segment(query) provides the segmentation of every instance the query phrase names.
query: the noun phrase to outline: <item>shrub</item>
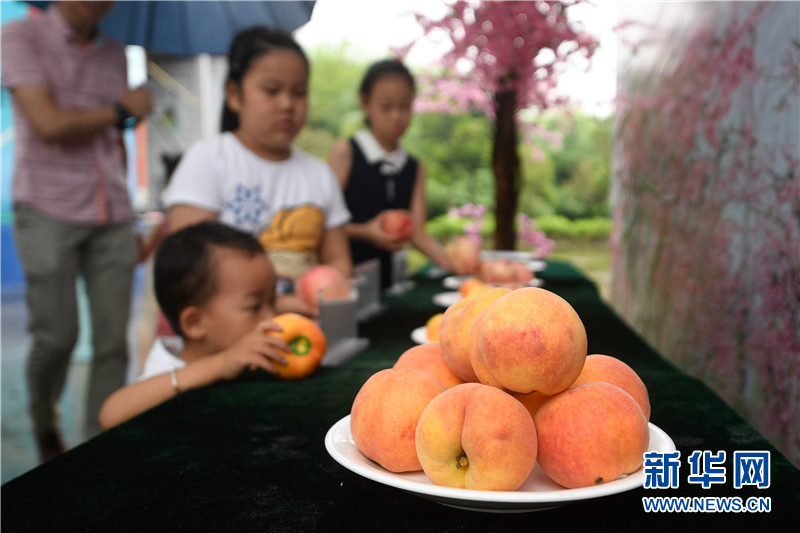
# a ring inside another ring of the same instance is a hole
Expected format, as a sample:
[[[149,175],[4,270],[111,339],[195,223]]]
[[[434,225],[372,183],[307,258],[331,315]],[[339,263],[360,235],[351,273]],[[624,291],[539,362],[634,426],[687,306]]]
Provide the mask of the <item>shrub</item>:
[[[566,239],[595,241],[608,239],[611,232],[612,222],[610,218],[602,217],[587,218],[572,220],[559,215],[552,215],[535,218],[537,225],[550,239]],[[465,227],[472,221],[467,218],[457,218],[445,214],[432,218],[426,225],[427,231],[435,238],[444,243],[454,236],[464,233]],[[484,218],[480,233],[486,243],[490,243],[495,229],[495,219],[493,213],[487,213]]]

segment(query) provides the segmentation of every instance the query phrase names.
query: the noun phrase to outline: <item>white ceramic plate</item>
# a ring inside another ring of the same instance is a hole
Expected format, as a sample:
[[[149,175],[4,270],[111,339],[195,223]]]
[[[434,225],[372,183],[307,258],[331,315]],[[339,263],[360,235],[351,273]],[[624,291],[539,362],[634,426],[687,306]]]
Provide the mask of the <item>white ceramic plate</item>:
[[[642,469],[613,481],[596,486],[574,489],[563,488],[545,476],[537,464],[528,480],[516,491],[486,491],[434,486],[422,471],[398,474],[390,472],[361,454],[355,445],[350,432],[350,415],[336,422],[328,431],[325,438],[326,449],[333,459],[350,471],[369,479],[448,506],[486,512],[526,512],[546,509],[578,501],[606,496],[638,488],[643,485],[645,477]],[[650,440],[649,451],[659,451],[670,452],[675,450],[674,441],[662,430],[650,422]]]
[[[426,326],[422,326],[414,329],[411,333],[411,338],[415,343],[420,344],[424,344],[429,342],[427,335],[427,330]]]
[[[449,276],[443,279],[443,287],[453,290],[457,290],[465,281],[474,276],[466,275],[460,276]],[[533,278],[528,284],[528,286],[535,287],[542,287],[544,284],[543,280],[537,278]]]
[[[458,301],[462,298],[461,294],[457,291],[450,291],[446,292],[438,293],[433,296],[433,303],[442,307],[446,308],[452,305]]]

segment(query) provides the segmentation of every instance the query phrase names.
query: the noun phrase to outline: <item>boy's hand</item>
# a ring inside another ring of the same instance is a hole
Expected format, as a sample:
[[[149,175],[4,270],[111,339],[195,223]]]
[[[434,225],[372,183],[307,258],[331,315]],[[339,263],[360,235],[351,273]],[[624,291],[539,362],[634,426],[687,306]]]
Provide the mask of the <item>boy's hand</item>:
[[[253,370],[260,368],[272,374],[276,373],[275,363],[286,365],[288,363],[283,353],[291,350],[288,344],[277,336],[268,334],[269,331],[283,331],[280,326],[269,320],[260,322],[253,330],[228,349],[222,351],[217,354],[220,366],[219,374],[221,379],[228,380],[236,378],[247,368]]]

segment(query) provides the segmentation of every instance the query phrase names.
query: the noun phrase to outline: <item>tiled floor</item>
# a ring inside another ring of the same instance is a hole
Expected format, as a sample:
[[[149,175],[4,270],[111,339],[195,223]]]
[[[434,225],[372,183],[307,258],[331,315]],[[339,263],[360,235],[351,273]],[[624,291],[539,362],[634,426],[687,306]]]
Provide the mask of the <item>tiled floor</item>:
[[[2,426],[0,480],[3,483],[24,473],[38,465],[38,458],[26,409],[27,395],[25,380],[25,362],[29,341],[26,329],[27,312],[22,289],[3,287],[0,314],[0,408],[0,421]],[[66,385],[59,404],[61,416],[60,430],[67,446],[71,448],[83,443],[82,427],[85,416],[85,397],[91,351],[89,332],[82,328],[80,339],[73,355],[73,360]],[[131,360],[128,374],[130,379],[135,376],[142,356],[147,351],[154,326],[154,315],[155,307],[149,287],[148,266],[140,266],[137,271],[129,332]],[[84,298],[80,302],[81,322],[89,313]]]

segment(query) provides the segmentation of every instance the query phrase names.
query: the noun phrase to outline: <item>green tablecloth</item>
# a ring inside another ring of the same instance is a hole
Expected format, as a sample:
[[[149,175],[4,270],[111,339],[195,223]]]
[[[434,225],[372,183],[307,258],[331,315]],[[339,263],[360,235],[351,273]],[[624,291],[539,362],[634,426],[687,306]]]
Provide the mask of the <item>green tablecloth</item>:
[[[500,514],[453,509],[363,478],[338,465],[326,452],[323,439],[330,426],[346,415],[359,388],[372,373],[391,366],[402,352],[413,345],[409,333],[441,309],[432,304],[432,296],[443,289],[440,280],[417,278],[415,287],[402,296],[387,297],[388,311],[359,326],[359,335],[370,339],[370,347],[340,367],[322,368],[306,381],[281,383],[261,374],[186,393],[2,486],[2,531],[251,531],[528,531],[627,530],[668,531],[730,527],[739,532],[750,526],[766,526],[775,531],[789,531],[800,514],[800,472],[709,388],[673,367],[630,329],[600,299],[595,287],[569,264],[551,263],[540,276],[549,288],[573,304],[586,326],[590,353],[614,354],[632,365],[649,388],[652,407],[651,421],[669,434],[681,452],[680,488],[655,490],[639,489],[534,513]],[[694,450],[727,451],[729,461],[735,450],[766,450],[771,452],[771,483],[768,489],[734,488],[730,472],[726,483],[707,489],[687,482],[687,458]],[[643,496],[707,496],[734,497],[765,496],[771,499],[771,513],[645,513],[642,503]]]

